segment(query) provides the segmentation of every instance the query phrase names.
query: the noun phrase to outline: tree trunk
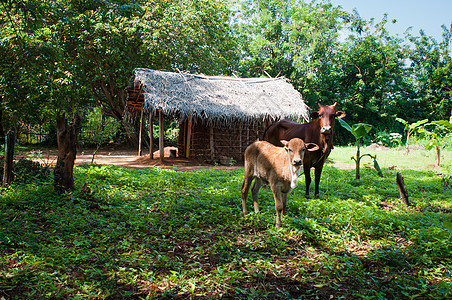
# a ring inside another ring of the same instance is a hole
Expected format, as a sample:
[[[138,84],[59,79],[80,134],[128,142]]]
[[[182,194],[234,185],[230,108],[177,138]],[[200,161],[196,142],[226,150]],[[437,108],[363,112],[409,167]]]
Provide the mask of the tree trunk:
[[[56,191],[61,192],[70,190],[74,190],[73,170],[74,162],[76,158],[76,148],[78,136],[80,130],[81,120],[79,115],[76,112],[72,122],[69,126],[64,114],[57,117],[57,132],[58,154],[57,162],[54,171],[54,186]]]
[[[435,164],[438,168],[440,164],[440,147],[438,146],[436,146],[435,162]]]
[[[407,190],[405,186],[403,177],[398,171],[397,175],[396,180],[400,195],[402,201],[405,205],[410,206],[410,203],[409,203]]]
[[[15,139],[16,133],[14,127],[10,127],[12,128],[6,133],[5,148],[4,167],[3,174],[2,187],[5,188],[11,183],[12,171],[13,162],[14,154]]]
[[[1,109],[3,100],[2,96],[0,96],[0,144],[3,144],[5,138],[5,134],[3,124],[3,110]]]

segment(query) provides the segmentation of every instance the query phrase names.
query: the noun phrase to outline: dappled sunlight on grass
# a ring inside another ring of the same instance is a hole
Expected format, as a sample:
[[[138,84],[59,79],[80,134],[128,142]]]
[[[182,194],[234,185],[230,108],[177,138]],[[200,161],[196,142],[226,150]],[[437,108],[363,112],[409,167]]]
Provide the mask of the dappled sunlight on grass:
[[[85,166],[75,167],[76,192],[59,195],[55,194],[51,183],[15,185],[1,193],[0,204],[0,290],[10,298],[106,298],[153,298],[220,298],[328,298],[332,296],[382,298],[394,295],[438,299],[450,296],[452,264],[452,221],[450,211],[452,204],[452,188],[445,183],[435,170],[417,168],[403,170],[383,169],[384,177],[378,177],[374,169],[363,167],[361,180],[354,179],[354,170],[344,170],[326,166],[322,175],[319,198],[304,198],[304,178],[299,178],[299,186],[290,194],[282,228],[276,228],[274,201],[270,189],[260,190],[260,213],[242,216],[240,187],[243,179],[243,170],[203,170],[184,172],[154,168],[135,170],[112,166]],[[405,207],[400,201],[395,179],[397,171],[402,171],[413,207]],[[85,181],[91,187],[93,199],[88,199],[78,192]],[[247,204],[252,212],[251,196]]]

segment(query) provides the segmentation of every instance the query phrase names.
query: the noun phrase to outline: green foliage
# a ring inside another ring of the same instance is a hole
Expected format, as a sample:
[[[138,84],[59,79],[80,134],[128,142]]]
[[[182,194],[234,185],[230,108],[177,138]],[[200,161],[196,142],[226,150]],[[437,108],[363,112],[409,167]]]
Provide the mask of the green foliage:
[[[408,38],[415,48],[410,51],[408,57],[411,63],[410,67],[416,83],[416,87],[414,95],[416,101],[420,102],[424,109],[430,114],[427,118],[436,120],[443,119],[447,119],[452,108],[452,83],[449,76],[452,72],[452,61],[450,49],[452,38],[451,32],[452,23],[450,27],[442,26],[443,32],[443,41],[439,42],[433,38],[426,35],[424,31],[419,32],[420,36],[415,36],[409,35]]]
[[[85,117],[82,116],[82,128],[79,138],[87,141],[88,147],[90,142],[95,145],[96,149],[93,153],[92,162],[93,162],[96,154],[102,145],[110,141],[112,141],[117,134],[120,128],[120,123],[115,119],[111,117],[106,117],[103,115],[100,107],[94,107],[85,114]],[[83,121],[83,120],[87,119],[84,123]]]
[[[124,117],[125,97],[124,89],[129,83],[134,68],[139,67],[172,70],[180,69],[213,74],[231,73],[237,57],[237,47],[231,33],[229,20],[230,16],[229,2],[213,0],[203,1],[169,1],[163,0],[139,1],[61,1],[33,0],[29,1],[4,1],[0,3],[0,53],[3,58],[0,63],[0,111],[5,112],[11,118],[4,118],[2,122],[41,124],[60,110],[67,112],[96,105],[102,108],[102,114],[119,120],[123,131],[130,130],[131,126]]]
[[[399,147],[402,143],[402,136],[400,133],[394,132],[389,133],[386,131],[381,131],[377,133],[375,137],[375,141],[380,144],[387,147]]]
[[[74,168],[76,191],[86,182],[92,190],[92,199],[78,192],[56,195],[50,180],[41,184],[14,185],[0,194],[0,286],[7,298],[197,298],[320,298],[341,297],[374,298],[416,298],[443,299],[451,296],[452,247],[452,224],[448,213],[452,210],[452,186],[446,186],[438,175],[421,167],[402,171],[414,208],[406,208],[400,203],[394,180],[397,170],[387,169],[385,178],[377,177],[368,167],[362,170],[365,176],[359,181],[353,179],[353,172],[325,166],[321,186],[322,199],[306,199],[302,188],[297,188],[290,194],[283,228],[274,228],[274,200],[270,190],[261,190],[261,213],[243,217],[241,213],[240,186],[243,179],[243,169],[182,172],[152,168],[137,170],[111,166],[84,165]],[[329,157],[335,159],[343,156],[338,148]]]
[[[387,21],[386,15],[380,23],[368,22],[363,21],[359,23],[363,31],[350,34],[344,43],[338,47],[338,54],[334,57],[336,69],[334,74],[336,81],[336,85],[333,90],[337,92],[337,99],[343,110],[347,112],[347,120],[352,123],[363,122],[373,124],[377,131],[385,130],[397,131],[392,117],[401,111],[397,109],[405,103],[411,87],[409,81],[408,74],[404,65],[406,48],[397,37],[390,36],[385,28]],[[352,20],[360,16],[354,15]]]
[[[450,132],[452,132],[452,122],[450,121],[444,120],[440,120],[438,121],[432,121],[431,124],[433,124],[438,125],[443,127]],[[452,117],[451,118],[452,120]]]
[[[178,137],[179,131],[179,122],[175,120],[164,120],[164,144],[166,145],[173,146],[177,146]],[[159,139],[159,130],[158,120],[155,120],[153,126],[153,136],[155,142]]]
[[[49,180],[51,176],[51,174],[49,166],[40,164],[41,163],[25,158],[21,158],[13,163],[12,172],[12,182],[17,184],[21,183],[36,184],[40,184]],[[0,174],[4,175],[3,174],[4,162],[4,158],[2,155],[0,158]]]

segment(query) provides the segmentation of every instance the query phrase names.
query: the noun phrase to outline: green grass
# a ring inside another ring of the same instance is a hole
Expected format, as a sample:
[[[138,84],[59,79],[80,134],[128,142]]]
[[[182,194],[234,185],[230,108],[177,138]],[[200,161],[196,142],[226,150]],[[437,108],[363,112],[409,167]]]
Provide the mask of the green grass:
[[[380,167],[385,168],[393,167],[396,169],[410,169],[421,170],[432,169],[435,162],[435,150],[427,151],[422,149],[412,150],[406,155],[404,153],[405,149],[404,147],[394,148],[387,148],[384,150],[378,150],[367,147],[361,147],[361,154],[368,153],[372,155],[376,155]],[[351,147],[335,146],[329,157],[329,161],[347,164],[352,168],[354,168],[354,162],[350,159],[352,156],[356,156],[356,147]],[[440,166],[439,170],[444,171],[452,172],[452,149],[441,149],[441,155]],[[363,165],[369,165],[373,164],[372,160],[365,156],[362,161]]]
[[[327,299],[333,298],[396,299],[442,299],[452,297],[452,190],[451,180],[437,175],[442,171],[425,169],[421,164],[402,165],[403,156],[387,151],[388,158],[378,155],[385,177],[380,178],[372,168],[363,167],[361,180],[354,180],[354,170],[344,170],[326,166],[321,180],[320,199],[305,199],[304,194],[304,179],[299,179],[299,186],[289,195],[288,210],[283,219],[283,228],[276,228],[274,203],[270,189],[261,191],[260,214],[241,215],[240,185],[243,179],[243,169],[227,171],[222,170],[183,172],[155,168],[136,170],[112,166],[79,166],[74,171],[77,192],[86,181],[93,191],[94,201],[78,192],[56,195],[50,182],[16,185],[0,193],[0,299],[53,299],[58,298],[121,299],[220,298]],[[397,171],[402,172],[413,207],[407,208],[401,204],[395,181]],[[330,158],[337,161],[353,153],[352,149],[335,147]],[[392,164],[404,170],[388,169]]]

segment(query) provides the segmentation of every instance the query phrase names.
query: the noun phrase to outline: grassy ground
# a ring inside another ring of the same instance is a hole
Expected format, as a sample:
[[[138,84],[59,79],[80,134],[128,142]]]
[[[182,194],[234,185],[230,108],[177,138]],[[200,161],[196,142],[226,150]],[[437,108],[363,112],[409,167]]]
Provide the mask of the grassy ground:
[[[135,170],[112,166],[80,166],[75,168],[76,192],[59,195],[54,193],[50,180],[36,180],[26,184],[16,184],[0,193],[0,299],[90,298],[95,299],[145,298],[168,299],[202,298],[345,299],[444,299],[452,296],[452,180],[445,175],[446,168],[435,170],[425,169],[426,162],[415,164],[414,155],[407,157],[391,151],[376,153],[385,177],[378,177],[374,169],[363,167],[361,180],[354,180],[354,171],[326,166],[321,181],[321,198],[308,200],[304,196],[304,179],[299,179],[299,185],[289,196],[288,210],[283,219],[283,229],[276,228],[274,203],[270,190],[261,191],[260,214],[241,215],[240,185],[243,179],[243,170],[224,171],[220,170],[184,172],[157,169]],[[413,207],[404,207],[400,202],[395,180],[396,171],[402,171]],[[354,149],[336,147],[331,156],[331,161],[349,163]],[[79,193],[84,182],[92,188],[93,197]],[[387,169],[394,165],[404,170]]]
[[[431,169],[435,169],[441,172],[452,172],[452,149],[442,149],[441,154],[440,167],[438,168],[434,167],[435,161],[435,150],[426,151],[420,146],[412,146],[410,152],[406,155],[404,154],[405,150],[405,147],[393,148],[375,147],[375,144],[368,147],[361,147],[361,154],[367,153],[377,156],[377,160],[381,168],[409,169],[422,170]],[[348,164],[350,168],[354,168],[354,162],[350,159],[352,156],[356,156],[356,147],[347,147],[335,146],[329,157],[330,160],[334,162],[339,162],[344,164]],[[372,160],[368,157],[364,157],[362,161],[362,165],[373,165]]]

